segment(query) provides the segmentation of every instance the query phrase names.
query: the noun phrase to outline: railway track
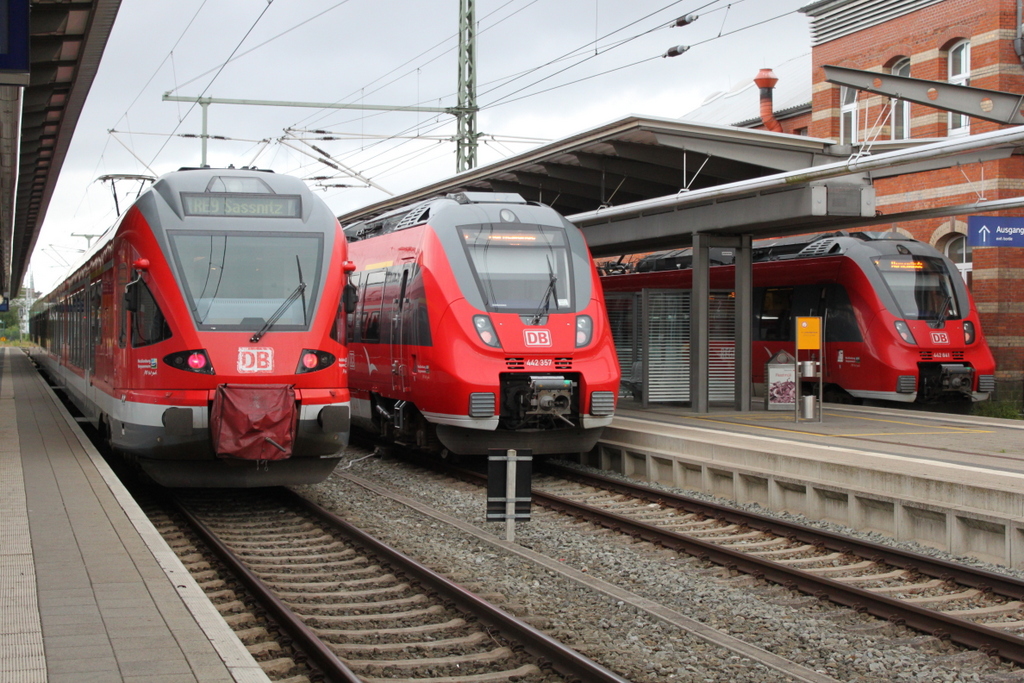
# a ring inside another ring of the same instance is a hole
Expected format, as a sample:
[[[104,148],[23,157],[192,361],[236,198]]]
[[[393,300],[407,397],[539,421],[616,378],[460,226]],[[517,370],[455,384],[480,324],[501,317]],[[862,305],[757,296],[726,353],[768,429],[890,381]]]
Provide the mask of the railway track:
[[[559,466],[548,466],[545,475],[533,478],[533,498],[535,503],[666,548],[682,551],[719,565],[912,628],[1018,664],[1024,664],[1024,581],[1003,575],[793,523],[679,495],[639,484]],[[486,478],[481,473],[451,469],[461,477],[480,482]]]
[[[198,536],[248,589],[285,632],[295,648],[306,654],[325,680],[349,682],[443,681],[447,683],[517,681],[550,683],[566,680],[625,683],[623,679],[499,609],[487,601],[390,548],[313,503],[284,490],[233,491],[229,502],[205,492],[185,492],[176,501],[178,510]]]
[[[1024,581],[998,574],[836,534],[669,493],[657,489],[566,468],[555,468],[556,475],[535,479],[533,493],[535,502],[668,548],[678,549],[729,568],[870,614],[1024,665]]]

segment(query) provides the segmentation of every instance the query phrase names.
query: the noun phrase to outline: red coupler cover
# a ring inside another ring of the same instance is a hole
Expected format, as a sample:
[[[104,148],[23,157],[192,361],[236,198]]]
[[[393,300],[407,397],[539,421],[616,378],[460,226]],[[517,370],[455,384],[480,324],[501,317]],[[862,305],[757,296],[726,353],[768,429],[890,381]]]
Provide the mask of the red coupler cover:
[[[291,456],[297,421],[297,413],[294,387],[290,385],[235,385],[225,384],[218,387],[213,403],[210,424],[213,447],[218,456],[252,460],[282,460]]]

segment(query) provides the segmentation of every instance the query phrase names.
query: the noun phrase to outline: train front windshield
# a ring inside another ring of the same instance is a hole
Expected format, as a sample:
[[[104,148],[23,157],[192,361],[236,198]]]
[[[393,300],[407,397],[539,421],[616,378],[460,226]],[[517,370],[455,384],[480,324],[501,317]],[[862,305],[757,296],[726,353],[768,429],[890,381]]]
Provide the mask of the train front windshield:
[[[573,310],[573,282],[565,229],[555,227],[535,226],[480,225],[460,227],[459,233],[467,252],[479,288],[489,311],[528,314],[565,312]]]
[[[944,261],[939,258],[909,255],[891,255],[872,259],[893,297],[899,310],[892,312],[908,320],[945,320],[962,318],[961,310],[951,276]]]
[[[318,289],[323,255],[323,235],[314,233],[262,234],[222,232],[175,231],[168,233],[189,306],[200,329],[258,330],[279,312],[275,329],[305,329],[312,317],[312,309]]]

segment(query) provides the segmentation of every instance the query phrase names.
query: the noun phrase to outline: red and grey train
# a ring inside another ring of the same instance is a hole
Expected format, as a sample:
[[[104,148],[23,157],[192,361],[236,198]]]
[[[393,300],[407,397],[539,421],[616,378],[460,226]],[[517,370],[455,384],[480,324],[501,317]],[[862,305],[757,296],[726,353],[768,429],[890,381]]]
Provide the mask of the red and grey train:
[[[431,199],[344,227],[356,269],[351,278],[358,288],[358,310],[348,320],[347,337],[354,426],[432,451],[477,456],[491,449],[530,449],[537,455],[586,451],[595,445],[603,428],[612,421],[619,382],[619,369],[595,266],[580,231],[550,207],[529,203],[516,194],[467,192]]]
[[[343,332],[347,247],[336,216],[300,180],[254,169],[186,169],[165,175],[144,192],[63,282],[34,305],[31,320],[35,359],[109,441],[113,450],[133,461],[156,482],[170,487],[257,486],[316,482],[328,477],[349,438],[350,407]]]
[[[931,246],[895,233],[854,232],[759,241],[753,244],[753,287],[752,374],[756,389],[763,388],[765,362],[780,350],[794,353],[794,316],[823,316],[825,333],[823,369],[826,393],[836,400],[858,399],[927,403],[949,400],[984,400],[995,387],[995,362],[983,335],[974,303],[955,265]],[[649,255],[636,262],[628,274],[605,274],[601,279],[605,294],[662,289],[691,289],[690,249]],[[734,279],[732,251],[712,249],[711,289],[731,291]]]

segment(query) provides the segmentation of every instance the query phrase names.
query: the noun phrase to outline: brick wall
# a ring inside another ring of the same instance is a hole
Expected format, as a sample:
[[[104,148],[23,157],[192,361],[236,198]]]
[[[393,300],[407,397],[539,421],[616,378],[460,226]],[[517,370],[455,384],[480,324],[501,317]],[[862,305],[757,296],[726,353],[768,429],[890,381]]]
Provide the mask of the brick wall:
[[[813,48],[813,102],[809,134],[818,137],[839,139],[840,88],[824,81],[823,64],[886,72],[901,58],[910,58],[912,77],[945,81],[948,77],[948,49],[960,41],[970,40],[971,86],[1017,93],[1024,92],[1024,70],[1012,46],[1016,16],[1015,0],[947,0]],[[1024,248],[974,248],[971,289],[981,316],[984,334],[997,360],[997,399],[1021,400],[1024,389]],[[966,204],[982,198],[989,200],[1020,196],[1024,190],[1024,157],[1016,156],[1006,159],[875,181],[879,210],[884,213],[934,206]],[[953,233],[967,233],[967,215],[889,225],[942,249]],[[859,93],[859,139],[891,139],[886,98]],[[948,132],[948,113],[912,103],[910,137],[914,139],[945,137]],[[970,126],[971,135],[996,130],[1000,124],[973,119]],[[1005,215],[1024,215],[1024,212],[1009,212]]]

